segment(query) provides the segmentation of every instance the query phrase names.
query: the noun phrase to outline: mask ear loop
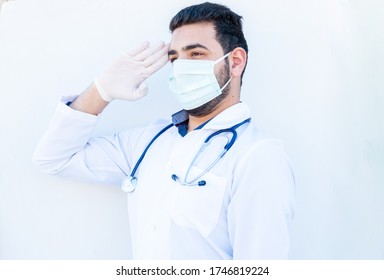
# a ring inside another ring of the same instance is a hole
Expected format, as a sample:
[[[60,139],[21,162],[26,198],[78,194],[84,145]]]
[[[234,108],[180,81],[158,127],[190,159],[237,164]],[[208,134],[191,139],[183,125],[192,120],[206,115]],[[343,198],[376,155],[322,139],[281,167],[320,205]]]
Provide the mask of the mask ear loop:
[[[228,53],[216,60],[214,64],[216,64],[220,62],[230,55],[232,52],[232,51]]]
[[[228,53],[215,61],[215,65],[216,64],[220,62],[230,55],[232,52],[232,51]],[[231,81],[233,76],[231,75],[230,79],[220,88],[221,93],[225,88],[226,88]]]
[[[233,76],[231,75],[230,79],[228,80],[226,84],[224,84],[222,88],[220,90],[221,92],[227,87],[231,80]]]

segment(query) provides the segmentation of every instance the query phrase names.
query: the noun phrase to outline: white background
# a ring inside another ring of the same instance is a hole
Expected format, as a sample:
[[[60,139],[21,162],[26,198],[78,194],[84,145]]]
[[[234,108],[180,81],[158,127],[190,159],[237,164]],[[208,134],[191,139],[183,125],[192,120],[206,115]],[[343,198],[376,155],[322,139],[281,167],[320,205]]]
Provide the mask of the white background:
[[[284,141],[296,171],[297,187],[297,210],[292,235],[291,259],[384,259],[384,2],[379,0],[364,1],[330,0],[273,0],[263,1],[227,0],[222,2],[244,17],[244,28],[249,46],[249,63],[244,79],[242,98],[252,108],[253,118],[260,127]],[[168,23],[172,16],[184,6],[202,1],[148,0],[144,1],[102,0],[31,1],[17,0],[4,4],[0,16],[0,259],[126,259],[130,257],[129,230],[127,220],[125,194],[118,189],[100,185],[86,185],[42,174],[31,163],[32,154],[38,140],[48,125],[60,96],[80,93],[113,58],[144,40],[155,42],[160,40],[169,41]],[[118,101],[109,106],[94,134],[107,133],[149,123],[159,117],[167,117],[179,108],[167,89],[168,65],[149,80],[150,93],[148,97],[135,103]]]

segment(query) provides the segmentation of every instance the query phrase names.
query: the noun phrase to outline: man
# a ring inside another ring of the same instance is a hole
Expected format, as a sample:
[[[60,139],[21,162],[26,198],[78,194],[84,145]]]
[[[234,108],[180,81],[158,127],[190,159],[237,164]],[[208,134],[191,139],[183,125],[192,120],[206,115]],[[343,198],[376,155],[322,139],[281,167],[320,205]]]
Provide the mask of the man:
[[[294,179],[281,142],[265,136],[251,123],[248,106],[240,101],[240,90],[247,59],[247,45],[242,30],[241,17],[224,6],[210,3],[204,3],[182,9],[171,21],[172,40],[169,46],[162,43],[152,46],[145,43],[117,59],[84,93],[74,98],[64,98],[60,104],[50,126],[35,151],[34,160],[45,172],[93,182],[103,182],[122,186],[128,193],[129,218],[132,240],[133,258],[141,259],[287,259],[289,244],[289,227],[293,214],[292,208]],[[169,82],[171,90],[184,110],[172,115],[172,124],[160,120],[146,127],[123,132],[107,137],[90,138],[100,113],[114,99],[135,100],[147,94],[145,80],[169,61],[173,64]]]

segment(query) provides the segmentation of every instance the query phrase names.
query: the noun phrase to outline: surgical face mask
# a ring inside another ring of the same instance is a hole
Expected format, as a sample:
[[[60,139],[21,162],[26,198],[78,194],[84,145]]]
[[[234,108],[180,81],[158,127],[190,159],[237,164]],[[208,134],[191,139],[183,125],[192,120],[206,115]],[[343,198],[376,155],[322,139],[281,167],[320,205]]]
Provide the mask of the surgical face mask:
[[[179,103],[182,105],[183,109],[189,110],[194,109],[203,105],[220,95],[229,83],[232,77],[228,80],[224,86],[220,88],[220,86],[216,78],[214,71],[214,66],[227,57],[231,53],[229,53],[216,60],[202,60],[182,59],[178,59],[173,62],[173,67],[172,72],[169,78],[169,85],[170,89],[174,94]]]

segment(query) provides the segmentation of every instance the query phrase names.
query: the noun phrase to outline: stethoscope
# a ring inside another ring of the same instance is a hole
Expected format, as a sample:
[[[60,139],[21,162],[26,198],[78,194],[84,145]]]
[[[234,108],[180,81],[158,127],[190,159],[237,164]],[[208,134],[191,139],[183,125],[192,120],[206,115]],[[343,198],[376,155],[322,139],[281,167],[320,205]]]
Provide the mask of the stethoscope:
[[[213,133],[206,138],[201,147],[194,157],[187,170],[184,180],[181,180],[176,174],[172,174],[171,177],[174,181],[179,183],[184,186],[197,186],[201,187],[206,185],[206,180],[198,180],[203,176],[216,165],[219,160],[228,152],[235,142],[237,138],[237,134],[236,129],[246,123],[250,122],[251,118],[249,118],[229,128],[219,130]],[[222,151],[212,163],[203,171],[200,174],[189,180],[188,179],[191,168],[193,167],[199,156],[214,137],[218,135],[227,132],[232,133],[232,137],[227,142]],[[156,134],[146,147],[132,170],[130,176],[123,179],[121,185],[122,190],[126,192],[133,192],[136,188],[138,179],[135,175],[136,172],[151,145],[156,141],[156,139],[174,125],[170,124],[165,127]]]

